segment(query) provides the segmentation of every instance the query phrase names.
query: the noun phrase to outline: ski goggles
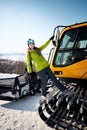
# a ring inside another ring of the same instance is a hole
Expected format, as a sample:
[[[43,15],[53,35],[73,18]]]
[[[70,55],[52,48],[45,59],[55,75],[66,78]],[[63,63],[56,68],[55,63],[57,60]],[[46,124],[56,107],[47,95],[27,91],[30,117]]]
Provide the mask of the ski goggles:
[[[29,43],[27,44],[34,44],[35,43],[33,39],[29,39],[27,42]]]

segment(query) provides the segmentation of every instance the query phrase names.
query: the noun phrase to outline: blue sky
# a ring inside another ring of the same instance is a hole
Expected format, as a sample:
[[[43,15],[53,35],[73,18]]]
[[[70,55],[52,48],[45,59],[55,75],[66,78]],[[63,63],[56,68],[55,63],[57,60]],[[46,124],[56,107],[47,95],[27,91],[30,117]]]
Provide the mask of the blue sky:
[[[75,23],[87,21],[87,0],[0,0],[0,53],[21,52],[26,52],[27,46],[27,42],[28,38],[32,38],[35,40],[36,44],[38,47],[44,43],[47,39],[51,37],[53,33],[53,29],[58,25],[68,25],[75,24]],[[45,51],[45,52],[49,52],[50,49],[52,45],[52,42]]]

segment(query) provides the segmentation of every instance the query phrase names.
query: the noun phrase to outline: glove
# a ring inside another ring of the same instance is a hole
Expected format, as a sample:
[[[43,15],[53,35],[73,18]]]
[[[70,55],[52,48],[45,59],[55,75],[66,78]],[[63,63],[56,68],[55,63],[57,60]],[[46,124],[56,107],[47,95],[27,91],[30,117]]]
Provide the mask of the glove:
[[[49,39],[52,40],[54,39],[54,36],[53,36]]]
[[[33,76],[33,73],[29,73],[30,80]]]
[[[54,41],[52,41],[53,45],[56,46],[56,42]]]

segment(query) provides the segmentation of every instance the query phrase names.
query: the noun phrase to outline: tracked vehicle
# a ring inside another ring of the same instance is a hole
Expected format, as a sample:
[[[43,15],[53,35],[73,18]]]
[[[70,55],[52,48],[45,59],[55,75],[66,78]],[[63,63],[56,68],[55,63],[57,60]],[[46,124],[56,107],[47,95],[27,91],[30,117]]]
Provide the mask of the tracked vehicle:
[[[53,34],[54,36],[53,44],[55,45],[54,49],[52,49],[52,55],[50,52],[51,57],[49,59],[50,63],[50,67],[54,74],[61,83],[64,84],[69,91],[69,95],[68,93],[66,96],[62,93],[54,86],[52,91],[51,92],[47,94],[47,99],[45,103],[39,105],[38,112],[41,118],[48,126],[53,128],[57,130],[66,130],[87,130],[87,20],[86,22],[74,24],[75,25],[63,26],[59,26],[55,27]]]

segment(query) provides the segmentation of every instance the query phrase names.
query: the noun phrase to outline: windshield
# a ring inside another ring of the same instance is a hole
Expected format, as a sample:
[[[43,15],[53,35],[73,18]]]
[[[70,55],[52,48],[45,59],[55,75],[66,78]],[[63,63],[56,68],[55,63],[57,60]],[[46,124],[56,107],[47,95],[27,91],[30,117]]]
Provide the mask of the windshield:
[[[64,33],[60,41],[59,42],[59,47],[57,51],[56,50],[56,54],[54,60],[54,65],[57,66],[66,66],[82,60],[87,58],[87,27],[82,27],[84,28],[74,29],[70,30]]]

